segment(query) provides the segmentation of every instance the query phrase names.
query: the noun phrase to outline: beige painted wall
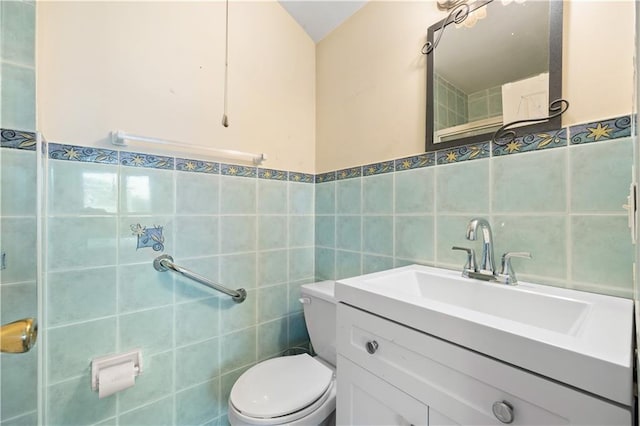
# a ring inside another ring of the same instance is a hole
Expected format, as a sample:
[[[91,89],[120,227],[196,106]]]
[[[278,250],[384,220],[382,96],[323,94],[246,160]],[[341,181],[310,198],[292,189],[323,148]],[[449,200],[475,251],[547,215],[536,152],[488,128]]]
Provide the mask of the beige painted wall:
[[[230,5],[229,128],[222,128],[224,53],[224,2],[38,2],[37,69],[38,128],[49,141],[94,146],[109,146],[107,138],[110,131],[119,129],[130,133],[220,148],[266,153],[269,158],[264,167],[307,172],[315,172],[315,44],[278,3],[274,1],[232,1]],[[131,150],[159,151],[132,145]]]
[[[316,84],[317,100],[316,171],[322,172],[420,153],[424,152],[426,101],[426,63],[419,50],[425,41],[427,27],[446,16],[438,11],[434,1],[372,1],[317,45]],[[634,31],[634,3],[630,1],[613,2],[572,0],[565,1],[564,22],[563,96],[571,102],[571,108],[563,118],[563,126],[627,114],[632,111]]]

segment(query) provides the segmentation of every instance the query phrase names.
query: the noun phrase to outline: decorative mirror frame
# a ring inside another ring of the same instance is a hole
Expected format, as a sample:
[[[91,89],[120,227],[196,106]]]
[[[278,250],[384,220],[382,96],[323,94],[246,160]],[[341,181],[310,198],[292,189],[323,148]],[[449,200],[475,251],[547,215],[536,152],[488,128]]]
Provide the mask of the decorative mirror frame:
[[[449,16],[428,28],[427,37],[427,42],[422,52],[427,55],[427,78],[426,139],[426,152],[429,152],[471,144],[489,141],[493,139],[493,132],[465,137],[438,143],[434,142],[434,56],[437,52],[437,43],[440,39],[434,40],[434,33],[444,27],[439,37],[446,37],[446,26],[454,23],[463,21],[469,13],[476,9],[492,2],[494,0],[476,1],[470,6],[453,8]],[[550,117],[542,117],[533,124],[517,127],[518,134],[524,134],[561,129],[561,114],[554,114],[554,110],[562,96],[563,8],[563,2],[549,0],[549,87]],[[504,128],[510,123],[503,123]]]

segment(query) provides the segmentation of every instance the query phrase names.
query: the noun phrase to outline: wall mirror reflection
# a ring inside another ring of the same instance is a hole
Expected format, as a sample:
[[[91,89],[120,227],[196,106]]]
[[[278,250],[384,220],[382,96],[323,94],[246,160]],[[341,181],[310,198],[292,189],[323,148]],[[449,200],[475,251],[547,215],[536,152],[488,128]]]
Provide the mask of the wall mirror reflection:
[[[561,97],[562,61],[562,1],[523,1],[496,0],[468,2],[468,17],[458,24],[451,18],[442,20],[428,29],[428,40],[436,45],[427,56],[427,105],[426,150],[431,151],[490,140],[494,132],[504,124],[519,120],[535,119],[549,116],[549,103]],[[560,128],[560,116],[534,124],[525,124],[518,130],[519,134]],[[454,14],[461,10],[465,15],[467,6],[448,2]]]

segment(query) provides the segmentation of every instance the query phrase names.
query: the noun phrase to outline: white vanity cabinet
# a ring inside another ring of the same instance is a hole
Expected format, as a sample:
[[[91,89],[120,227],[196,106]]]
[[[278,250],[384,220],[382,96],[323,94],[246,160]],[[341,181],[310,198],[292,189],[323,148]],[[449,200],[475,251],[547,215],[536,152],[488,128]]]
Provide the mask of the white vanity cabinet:
[[[337,410],[337,424],[343,425],[498,425],[509,423],[516,425],[632,425],[632,414],[630,408],[551,380],[362,310],[340,303],[338,307],[337,327],[338,377]]]

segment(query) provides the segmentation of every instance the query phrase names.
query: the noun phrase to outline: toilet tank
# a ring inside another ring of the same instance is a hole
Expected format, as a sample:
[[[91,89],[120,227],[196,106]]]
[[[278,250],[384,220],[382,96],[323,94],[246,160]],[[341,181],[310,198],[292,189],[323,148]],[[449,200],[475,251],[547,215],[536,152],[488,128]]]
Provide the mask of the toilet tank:
[[[309,335],[315,351],[320,358],[334,366],[336,365],[336,304],[334,296],[334,281],[323,281],[310,284],[301,285],[301,301],[303,304],[305,321]]]

